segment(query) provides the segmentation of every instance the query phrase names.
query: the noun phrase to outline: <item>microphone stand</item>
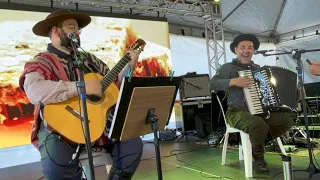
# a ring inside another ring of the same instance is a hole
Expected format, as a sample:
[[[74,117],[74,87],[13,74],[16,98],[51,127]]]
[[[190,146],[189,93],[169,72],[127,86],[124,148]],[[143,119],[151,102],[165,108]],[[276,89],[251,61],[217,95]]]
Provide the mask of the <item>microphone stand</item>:
[[[302,76],[303,76],[302,72],[302,68],[301,64],[302,64],[301,58],[301,54],[304,53],[309,52],[320,51],[320,49],[305,50],[301,50],[295,49],[290,52],[277,53],[273,54],[264,54],[264,56],[279,55],[287,54],[291,54],[293,55],[293,59],[296,59],[297,63],[297,70],[298,76],[302,99],[303,111],[304,116],[305,124],[307,135],[307,141],[309,158],[310,162],[309,161],[309,166],[306,170],[309,174],[309,179],[311,179],[314,174],[316,174],[320,173],[320,170],[314,165],[313,160],[311,148],[310,135],[309,128],[309,124],[307,116],[307,111],[305,98],[303,82]]]
[[[74,37],[72,40],[71,38],[71,44],[73,48],[76,61],[73,63],[74,67],[78,69],[78,79],[77,86],[79,90],[80,94],[81,104],[82,106],[79,107],[83,113],[84,125],[85,132],[86,148],[88,156],[89,167],[90,169],[90,174],[89,176],[91,180],[95,180],[95,176],[94,169],[92,153],[91,141],[90,134],[88,117],[86,101],[86,91],[84,79],[84,71],[81,67],[84,65],[82,60],[81,60],[79,51],[77,49],[77,41]]]

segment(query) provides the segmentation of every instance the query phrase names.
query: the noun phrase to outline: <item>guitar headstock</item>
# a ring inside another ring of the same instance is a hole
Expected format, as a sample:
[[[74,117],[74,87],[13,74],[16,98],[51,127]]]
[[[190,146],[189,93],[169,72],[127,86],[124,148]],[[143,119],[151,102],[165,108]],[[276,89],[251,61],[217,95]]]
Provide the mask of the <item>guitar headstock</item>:
[[[146,42],[145,41],[141,39],[137,39],[130,47],[129,49],[133,50],[137,50],[141,53],[143,51],[146,44]]]

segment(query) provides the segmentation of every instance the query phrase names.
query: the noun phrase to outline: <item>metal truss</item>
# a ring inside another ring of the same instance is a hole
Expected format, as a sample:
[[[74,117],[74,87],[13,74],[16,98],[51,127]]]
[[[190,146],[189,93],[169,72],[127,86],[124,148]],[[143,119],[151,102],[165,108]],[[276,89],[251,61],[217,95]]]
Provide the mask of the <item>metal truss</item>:
[[[155,16],[184,16],[203,17],[211,14],[209,11],[210,5],[214,2],[208,1],[186,0],[0,0],[0,2],[7,2],[13,4],[25,4],[37,6],[54,7],[59,7],[66,6],[72,9],[78,9],[80,10],[88,8],[94,9],[95,11],[112,12],[121,10],[125,14],[131,14],[146,15],[155,14]],[[219,16],[219,14],[215,14],[215,16]]]
[[[111,6],[114,9],[120,9],[127,14],[132,14],[147,15],[154,14],[157,16],[188,16],[201,17],[207,16],[212,14],[209,11],[210,5],[213,3],[210,1],[204,1],[182,0],[60,0],[61,4],[67,5],[72,4],[77,4],[80,6],[93,6],[97,8],[97,9],[102,8],[110,9]],[[219,16],[219,14],[214,14],[214,16]]]
[[[205,31],[207,50],[208,61],[209,71],[209,76],[211,77],[213,76],[213,72],[217,72],[215,71],[220,68],[220,59],[223,58],[223,63],[226,63],[225,42],[224,38],[223,21],[221,14],[221,4],[211,4],[210,9],[211,16],[208,16],[205,20]],[[219,16],[215,16],[212,14],[220,14]]]

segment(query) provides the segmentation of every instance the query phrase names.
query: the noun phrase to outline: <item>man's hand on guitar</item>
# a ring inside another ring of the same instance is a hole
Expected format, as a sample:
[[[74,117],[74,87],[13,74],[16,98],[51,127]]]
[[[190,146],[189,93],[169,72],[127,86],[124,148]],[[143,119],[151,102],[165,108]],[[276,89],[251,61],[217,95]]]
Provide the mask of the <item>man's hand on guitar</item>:
[[[129,63],[128,63],[130,68],[133,69],[134,69],[139,58],[139,54],[141,53],[137,50],[128,50],[126,53],[131,59]]]
[[[101,97],[102,95],[102,88],[101,84],[99,80],[87,80],[85,81],[86,93],[89,95],[95,95]]]
[[[248,86],[252,83],[251,80],[247,77],[238,77],[240,78],[235,78],[230,80],[229,85],[230,86],[245,87],[250,87]]]

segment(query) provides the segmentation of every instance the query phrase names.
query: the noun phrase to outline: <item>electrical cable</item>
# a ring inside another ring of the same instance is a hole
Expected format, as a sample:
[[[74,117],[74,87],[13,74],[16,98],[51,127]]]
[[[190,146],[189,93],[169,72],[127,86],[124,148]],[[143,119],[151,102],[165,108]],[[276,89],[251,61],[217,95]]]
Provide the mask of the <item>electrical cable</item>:
[[[215,178],[220,179],[233,180],[237,180],[232,178],[226,177],[218,176],[206,176],[202,174],[204,173],[202,168],[198,166],[193,165],[179,159],[178,160],[178,155],[189,153],[202,149],[206,149],[212,147],[210,146],[206,146],[208,147],[194,148],[196,149],[187,150],[172,150],[170,151],[170,155],[160,157],[163,159],[174,156],[176,157],[177,161],[179,161],[194,167],[198,168],[200,172],[200,176],[207,178]],[[141,161],[151,159],[155,159],[155,157],[149,157],[151,158],[147,158],[141,159]],[[158,173],[154,173],[146,176],[141,177],[143,178],[149,176],[151,176],[156,174]],[[182,166],[178,165],[177,165],[178,167],[176,168],[180,168]],[[175,153],[173,152],[178,152],[180,151],[180,153]],[[172,170],[174,169],[169,169]],[[165,170],[164,172],[166,172]]]
[[[192,166],[196,168],[200,171],[200,176],[202,177],[216,179],[220,179],[233,180],[237,180],[232,178],[219,176],[217,175],[211,176],[207,176],[203,175],[203,168],[200,167],[187,162],[180,159],[178,157],[179,154],[184,154],[182,153],[176,154],[171,152],[169,153],[175,156],[177,161],[182,162],[187,165]],[[177,151],[182,151],[180,150],[174,150]],[[186,152],[185,152],[183,153],[188,153]]]

